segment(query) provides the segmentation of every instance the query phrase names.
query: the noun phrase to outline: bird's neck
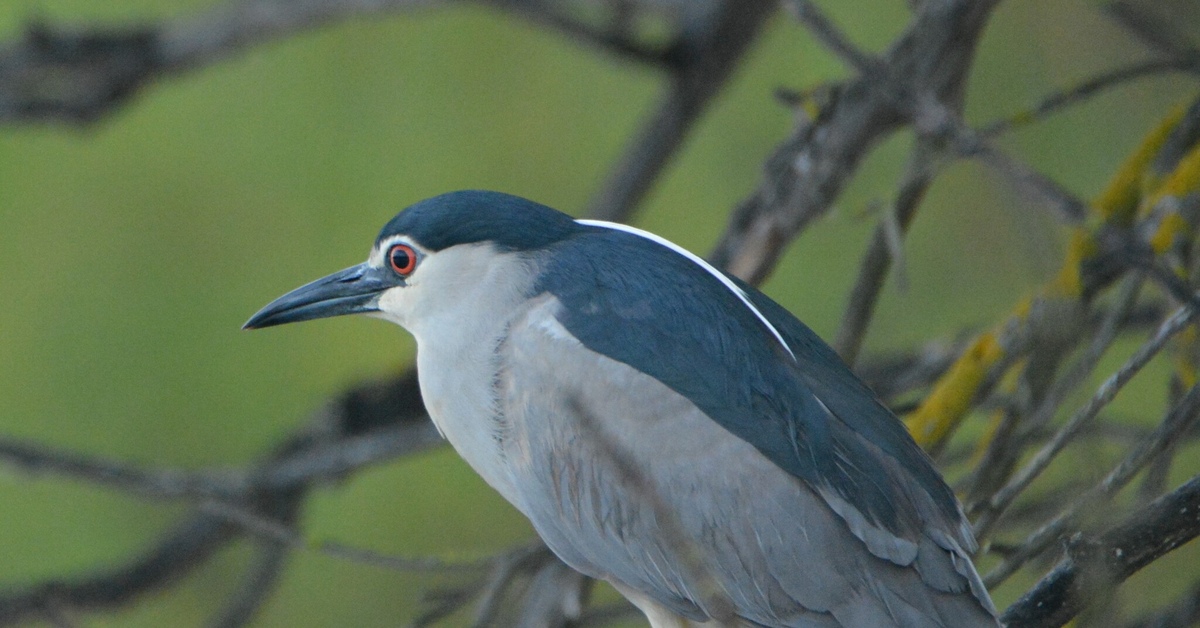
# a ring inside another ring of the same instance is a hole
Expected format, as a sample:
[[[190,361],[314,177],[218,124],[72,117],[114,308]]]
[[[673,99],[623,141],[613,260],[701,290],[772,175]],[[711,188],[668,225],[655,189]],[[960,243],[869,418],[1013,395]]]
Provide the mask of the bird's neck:
[[[433,422],[464,459],[490,484],[512,502],[514,495],[501,451],[503,424],[494,386],[500,368],[496,350],[504,338],[511,320],[520,309],[533,279],[529,270],[517,256],[493,256],[487,265],[474,268],[470,277],[456,276],[452,289],[435,296],[437,302],[422,303],[423,314],[408,326],[418,344],[418,375],[424,400]],[[469,265],[460,260],[455,266],[460,270]]]

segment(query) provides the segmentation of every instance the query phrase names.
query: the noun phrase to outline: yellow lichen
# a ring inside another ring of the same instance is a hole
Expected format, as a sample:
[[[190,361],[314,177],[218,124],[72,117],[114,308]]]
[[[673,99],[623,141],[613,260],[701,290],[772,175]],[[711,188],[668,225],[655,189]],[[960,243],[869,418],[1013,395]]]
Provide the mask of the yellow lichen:
[[[1105,222],[1126,226],[1132,224],[1141,201],[1143,179],[1151,163],[1172,131],[1183,117],[1186,107],[1179,106],[1174,109],[1149,133],[1144,137],[1142,142],[1126,159],[1114,174],[1106,188],[1093,202],[1093,208]]]
[[[907,427],[914,438],[923,448],[933,449],[941,445],[963,418],[970,407],[989,371],[1006,354],[995,332],[988,332],[980,335],[940,380],[928,397],[906,420]]]

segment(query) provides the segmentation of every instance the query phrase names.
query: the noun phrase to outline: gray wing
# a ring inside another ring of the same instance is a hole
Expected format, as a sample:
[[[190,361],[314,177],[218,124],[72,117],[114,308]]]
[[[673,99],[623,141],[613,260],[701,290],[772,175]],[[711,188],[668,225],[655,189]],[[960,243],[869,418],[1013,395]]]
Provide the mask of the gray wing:
[[[503,368],[495,382],[504,425],[499,436],[520,498],[518,505],[552,549],[570,565],[587,574],[646,594],[689,620],[728,619],[729,613],[763,626],[996,626],[996,622],[972,595],[964,572],[975,575],[967,558],[945,548],[928,536],[904,540],[916,545],[915,556],[905,565],[874,555],[823,497],[773,463],[754,447],[721,427],[685,398],[642,372],[583,347],[556,319],[557,301],[544,295],[515,323],[500,351]]]

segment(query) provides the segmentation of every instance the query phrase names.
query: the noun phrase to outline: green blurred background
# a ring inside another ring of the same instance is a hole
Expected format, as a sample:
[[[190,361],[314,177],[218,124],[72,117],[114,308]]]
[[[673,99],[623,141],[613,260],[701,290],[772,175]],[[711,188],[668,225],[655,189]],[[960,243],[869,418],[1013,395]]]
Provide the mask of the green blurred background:
[[[398,328],[368,319],[340,319],[256,333],[241,333],[240,324],[259,307],[291,287],[362,260],[379,226],[407,203],[454,188],[490,188],[520,194],[574,213],[584,206],[664,87],[657,71],[619,61],[491,9],[456,7],[347,23],[256,48],[218,65],[152,86],[131,105],[91,128],[6,127],[0,138],[0,434],[140,463],[194,468],[243,464],[295,429],[328,396],[355,381],[398,370],[412,358],[413,341]],[[980,165],[953,165],[933,188],[908,241],[908,290],[888,286],[867,351],[909,347],[989,323],[1057,266],[1062,228],[1039,206]],[[635,222],[698,252],[708,251],[724,226],[725,215],[758,181],[762,161],[791,128],[791,113],[771,97],[777,87],[800,88],[842,77],[842,67],[785,15],[778,14],[656,187]],[[527,523],[445,449],[358,474],[344,485],[316,493],[306,512],[304,534],[392,553],[484,554],[532,536]],[[94,568],[135,552],[185,511],[66,481],[31,478],[0,469],[0,587]],[[1011,0],[998,9],[983,40],[968,95],[968,118],[979,124],[1028,106],[1046,93],[1147,53],[1086,1]],[[911,139],[901,134],[874,152],[833,212],[794,244],[765,289],[828,339],[834,331],[863,247],[876,222],[872,204],[891,197]],[[1003,139],[1001,145],[1085,198],[1093,196],[1140,135],[1193,88],[1177,77],[1138,81]],[[260,619],[261,626],[395,626],[414,615],[427,579],[299,552]],[[231,550],[174,589],[113,613],[81,617],[86,626],[197,625],[238,584],[245,549]],[[148,0],[18,0],[0,4],[0,37],[13,39],[30,19],[117,24],[181,15],[210,3]],[[909,15],[902,0],[821,2],[858,43],[877,50],[899,34]],[[1018,578],[995,594],[1002,607],[1030,582]],[[1121,595],[1138,598],[1162,588],[1137,579]],[[1136,409],[1136,395],[1120,401]]]

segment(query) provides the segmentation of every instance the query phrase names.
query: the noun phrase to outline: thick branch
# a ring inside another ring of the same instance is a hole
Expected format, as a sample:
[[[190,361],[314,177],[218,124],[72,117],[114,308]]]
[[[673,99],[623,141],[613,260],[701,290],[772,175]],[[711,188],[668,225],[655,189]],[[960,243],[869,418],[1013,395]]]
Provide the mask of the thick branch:
[[[81,123],[94,121],[128,101],[142,86],[159,78],[212,64],[253,45],[261,44],[324,24],[367,14],[401,10],[429,4],[431,0],[244,0],[223,5],[204,13],[155,26],[151,25],[104,31],[35,25],[28,30],[24,38],[0,50],[0,122],[39,120],[62,120]]]
[[[1077,614],[1088,602],[1097,585],[1103,587],[1119,583],[1155,560],[1200,535],[1200,475],[1183,486],[1140,509],[1123,522],[1093,540],[1077,535],[1068,545],[1066,558],[1034,587],[1004,613],[1002,620],[1012,628],[1045,628],[1061,626]]]
[[[1131,447],[1123,459],[1096,485],[1083,493],[1049,522],[1036,530],[999,565],[982,579],[989,588],[1002,582],[1027,561],[1040,554],[1067,531],[1069,526],[1075,525],[1084,512],[1097,507],[1126,485],[1132,477],[1158,456],[1194,424],[1200,410],[1200,386],[1193,386],[1168,413],[1165,419],[1151,434]]]
[[[878,70],[833,88],[830,102],[814,119],[803,118],[793,133],[770,157],[760,187],[734,211],[729,227],[711,257],[716,264],[753,283],[761,281],[773,269],[786,243],[829,208],[869,149],[909,119],[926,129],[937,125],[917,119],[919,113],[932,109],[926,101],[938,102],[953,112],[959,104],[977,40],[996,0],[927,2],[905,33],[876,65]]]
[[[0,49],[0,123],[19,121],[59,121],[86,123],[95,121],[127,103],[143,87],[160,79],[209,66],[253,47],[330,24],[371,15],[389,14],[451,3],[455,0],[232,0],[210,10],[159,24],[147,24],[108,30],[41,25],[30,26],[23,38]],[[479,0],[559,31],[572,38],[642,62],[668,65],[664,52],[641,48],[637,43],[592,30],[555,12],[558,6],[519,0]],[[738,31],[720,31],[730,42],[707,41],[705,50],[734,49],[731,57],[717,65],[735,60],[746,42],[738,42]],[[709,95],[698,85],[692,97],[704,103]],[[725,70],[707,73],[718,86]],[[696,67],[724,58],[717,54]],[[768,8],[772,2],[755,0]]]

